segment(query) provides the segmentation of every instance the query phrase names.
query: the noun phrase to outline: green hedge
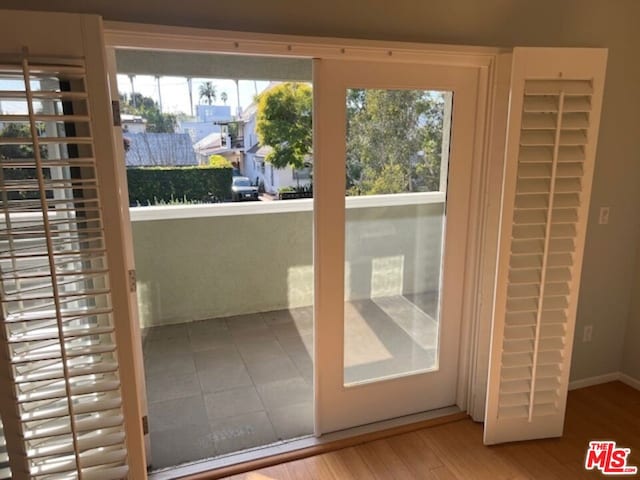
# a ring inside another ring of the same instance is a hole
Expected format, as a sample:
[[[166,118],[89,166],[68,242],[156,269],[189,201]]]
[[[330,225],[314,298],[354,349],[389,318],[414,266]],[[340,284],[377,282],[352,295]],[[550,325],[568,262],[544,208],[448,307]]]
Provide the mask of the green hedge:
[[[208,203],[224,201],[231,198],[232,168],[194,167],[141,167],[127,169],[130,205],[133,206],[180,202],[195,203],[203,202]]]

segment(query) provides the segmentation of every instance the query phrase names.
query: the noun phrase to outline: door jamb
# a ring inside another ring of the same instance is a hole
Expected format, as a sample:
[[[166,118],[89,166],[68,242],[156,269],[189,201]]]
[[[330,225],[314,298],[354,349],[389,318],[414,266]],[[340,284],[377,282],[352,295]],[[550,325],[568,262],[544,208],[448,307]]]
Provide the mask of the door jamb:
[[[472,176],[471,207],[464,289],[457,399],[456,405],[477,420],[484,418],[496,261],[505,144],[504,131],[506,127],[510,72],[510,49],[364,40],[250,33],[118,22],[104,22],[105,42],[108,50],[113,52],[115,48],[163,50],[309,58],[369,60],[463,66],[477,68],[480,77],[476,126],[474,169]],[[119,148],[114,161],[124,164],[124,150]],[[115,81],[115,72],[110,71],[110,81]],[[132,254],[130,259],[124,259],[133,268]],[[132,330],[139,330],[139,325],[129,325]],[[109,67],[115,70],[115,63],[111,60]],[[127,230],[129,243],[131,229],[129,224]],[[134,251],[131,242],[127,251]],[[113,132],[117,138],[122,132]],[[123,211],[129,205],[121,205]]]

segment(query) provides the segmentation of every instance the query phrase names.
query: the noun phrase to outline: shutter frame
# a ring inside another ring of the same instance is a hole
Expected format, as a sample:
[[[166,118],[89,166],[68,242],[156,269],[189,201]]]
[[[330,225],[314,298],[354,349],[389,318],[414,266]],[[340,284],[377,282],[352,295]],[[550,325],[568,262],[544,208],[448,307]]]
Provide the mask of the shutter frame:
[[[82,478],[146,478],[146,467],[144,455],[144,439],[140,422],[140,406],[136,392],[136,377],[140,371],[141,360],[135,358],[133,346],[136,340],[130,305],[132,296],[128,289],[126,267],[122,261],[124,245],[122,220],[126,212],[127,203],[122,201],[123,193],[116,174],[118,157],[112,133],[111,102],[107,83],[105,49],[103,38],[102,22],[99,16],[77,14],[1,11],[8,27],[0,33],[0,58],[10,64],[28,47],[28,58],[39,63],[62,64],[70,60],[79,61],[86,66],[85,88],[88,93],[84,98],[91,113],[81,118],[66,118],[70,122],[90,121],[95,161],[93,165],[83,164],[78,168],[90,167],[98,181],[91,197],[102,206],[103,240],[110,263],[106,270],[92,272],[103,276],[102,288],[98,279],[93,280],[102,289],[108,288],[111,292],[112,322],[108,333],[103,330],[91,333],[111,336],[113,347],[109,347],[110,354],[123,367],[119,372],[121,394],[106,395],[103,408],[118,409],[123,413],[121,424],[124,434],[111,435],[105,440],[110,446],[117,442],[123,448],[111,449],[108,466],[94,455],[83,455],[81,459]],[[19,458],[24,446],[17,449],[12,446],[23,443],[17,430],[10,425],[13,421],[3,417],[3,428],[8,441],[7,449]],[[13,473],[15,479],[32,478],[27,472],[29,465],[18,458]],[[0,407],[6,415],[18,418],[10,411],[17,401],[9,399],[0,400]],[[103,440],[89,436],[80,441],[81,449],[88,448]],[[7,343],[3,327],[0,337],[0,354]],[[100,367],[108,375],[113,366],[105,365]],[[80,410],[91,411],[92,405],[81,405]],[[105,382],[104,391],[114,392]],[[84,332],[73,332],[74,336],[82,336]],[[89,229],[82,229],[81,234],[89,234]],[[51,420],[45,416],[34,421]],[[77,202],[74,208],[83,207]],[[83,373],[82,369],[71,373]]]
[[[485,444],[562,436],[581,270],[607,58],[607,49],[539,48],[514,48],[513,55],[498,254],[484,437]],[[585,97],[590,99],[586,129],[583,117],[574,114],[585,109]],[[565,264],[569,258],[570,281],[564,281],[567,273],[556,266]],[[566,318],[564,326],[552,316],[563,311]],[[583,148],[584,157],[581,161],[570,149]],[[556,113],[546,114],[557,97]],[[550,160],[544,159],[539,152],[551,152]],[[571,196],[578,184],[580,188],[576,197]],[[538,270],[540,275],[526,278]],[[552,252],[562,250],[564,257]]]

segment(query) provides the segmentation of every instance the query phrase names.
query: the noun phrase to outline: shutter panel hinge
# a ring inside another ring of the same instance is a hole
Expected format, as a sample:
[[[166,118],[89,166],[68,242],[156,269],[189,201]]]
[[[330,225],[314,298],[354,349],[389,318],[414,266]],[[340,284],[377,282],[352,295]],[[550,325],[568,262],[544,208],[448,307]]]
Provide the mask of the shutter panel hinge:
[[[128,271],[129,290],[132,294],[133,293],[137,291],[137,281],[136,270],[132,269]]]
[[[119,127],[122,125],[121,121],[120,102],[115,100],[111,102],[113,103],[112,104],[113,126]]]
[[[143,433],[144,435],[148,435],[149,434],[149,430],[148,415],[147,417],[146,415],[142,417],[142,423]]]

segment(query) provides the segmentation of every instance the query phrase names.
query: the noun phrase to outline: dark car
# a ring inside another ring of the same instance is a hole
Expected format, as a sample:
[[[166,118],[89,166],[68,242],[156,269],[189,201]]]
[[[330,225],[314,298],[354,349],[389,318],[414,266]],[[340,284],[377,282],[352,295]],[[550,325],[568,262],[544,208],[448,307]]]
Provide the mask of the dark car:
[[[246,177],[239,176],[235,176],[232,180],[232,201],[254,200],[258,200],[258,187],[251,185],[250,180]]]

